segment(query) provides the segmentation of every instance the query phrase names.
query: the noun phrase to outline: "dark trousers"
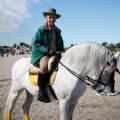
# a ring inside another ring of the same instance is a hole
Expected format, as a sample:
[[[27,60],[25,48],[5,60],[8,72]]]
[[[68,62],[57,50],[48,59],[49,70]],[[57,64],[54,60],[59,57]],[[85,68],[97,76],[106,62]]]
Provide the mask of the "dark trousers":
[[[115,83],[114,77],[115,73],[116,72],[113,72],[110,78],[110,81],[109,86],[112,93],[116,92],[115,91],[114,89]]]

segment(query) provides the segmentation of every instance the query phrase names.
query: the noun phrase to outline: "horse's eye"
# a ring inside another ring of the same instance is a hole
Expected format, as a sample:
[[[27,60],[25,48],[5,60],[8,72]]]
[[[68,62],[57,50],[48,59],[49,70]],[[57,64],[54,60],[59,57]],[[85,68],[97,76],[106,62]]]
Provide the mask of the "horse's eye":
[[[107,74],[109,73],[105,70],[104,73]]]

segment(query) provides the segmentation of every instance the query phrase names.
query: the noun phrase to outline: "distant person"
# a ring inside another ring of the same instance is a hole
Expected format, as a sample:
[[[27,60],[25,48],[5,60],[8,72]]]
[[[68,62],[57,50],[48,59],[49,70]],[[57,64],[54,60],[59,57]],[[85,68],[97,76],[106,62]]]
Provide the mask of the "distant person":
[[[8,52],[7,53],[6,52],[7,58],[9,53]]]
[[[4,53],[2,51],[1,53],[1,57],[4,57]]]
[[[32,52],[31,63],[32,64],[36,66],[37,64],[40,68],[40,69],[38,73],[38,84],[40,81],[39,88],[39,96],[38,100],[40,100],[42,102],[50,102],[49,98],[46,91],[46,75],[48,72],[48,64],[49,58],[55,55],[55,53],[59,51],[60,52],[64,51],[64,43],[61,34],[61,30],[56,26],[55,25],[56,20],[62,16],[56,13],[56,9],[52,8],[50,8],[49,7],[48,12],[43,12],[43,14],[46,19],[46,23],[37,30],[34,40],[33,48]]]
[[[112,72],[112,74],[110,78],[110,82],[108,86],[108,95],[113,96],[118,94],[118,92],[115,92],[115,88],[114,90],[115,85],[115,81],[114,76],[115,78],[115,72],[119,73],[120,75],[120,72],[118,68],[116,68],[115,71]]]

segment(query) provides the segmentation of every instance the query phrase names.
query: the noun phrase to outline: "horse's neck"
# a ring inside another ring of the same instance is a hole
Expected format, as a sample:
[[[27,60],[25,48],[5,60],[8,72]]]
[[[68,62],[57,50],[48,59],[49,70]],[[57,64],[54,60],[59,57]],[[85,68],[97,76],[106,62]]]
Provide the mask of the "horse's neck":
[[[98,74],[99,76],[99,74],[104,67],[109,58],[110,54],[110,53],[106,48],[99,44],[90,42],[89,43],[85,43],[74,46],[67,51],[66,52],[61,60],[67,67],[81,75],[85,75],[84,76],[88,74],[89,72],[93,72],[97,75]]]
[[[85,56],[79,56],[76,54],[73,55],[75,56],[69,56],[68,55],[69,59],[64,58],[62,59],[62,63],[71,70],[75,72],[80,75],[85,76],[87,75],[92,68],[92,65],[90,61],[91,57],[89,60],[89,58],[85,58],[85,60],[83,60],[83,57]]]

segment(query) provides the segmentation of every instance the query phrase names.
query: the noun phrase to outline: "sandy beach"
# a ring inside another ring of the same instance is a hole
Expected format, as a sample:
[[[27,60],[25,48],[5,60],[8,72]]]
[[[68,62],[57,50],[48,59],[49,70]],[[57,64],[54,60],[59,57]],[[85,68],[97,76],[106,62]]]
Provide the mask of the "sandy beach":
[[[108,94],[106,90],[101,96],[98,96],[94,93],[97,93],[89,87],[87,85],[87,89],[84,95],[80,98],[73,115],[73,120],[120,120],[120,94],[119,94],[115,96],[108,96]],[[14,63],[21,58],[25,57],[29,57],[32,55],[28,54],[24,55],[14,55],[16,56],[9,55],[8,58],[5,54],[5,57],[1,58],[0,56],[0,120],[2,120],[3,112],[7,98],[11,85],[11,70]],[[59,102],[57,101],[49,103],[42,103],[34,99],[34,100],[31,106],[30,112],[30,116],[31,120],[59,120]],[[13,111],[12,116],[12,120],[22,120],[24,115],[23,116],[22,106],[25,100],[25,90],[19,97]],[[118,92],[120,92],[120,75],[116,73],[115,76],[115,90]],[[120,70],[120,61],[118,67]]]

